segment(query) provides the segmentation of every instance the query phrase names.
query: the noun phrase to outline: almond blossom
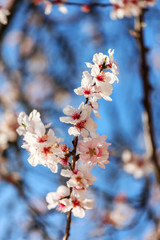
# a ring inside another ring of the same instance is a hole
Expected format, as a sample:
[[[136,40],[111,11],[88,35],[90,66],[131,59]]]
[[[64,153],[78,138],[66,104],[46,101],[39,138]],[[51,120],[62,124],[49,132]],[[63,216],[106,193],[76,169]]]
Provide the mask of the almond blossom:
[[[113,225],[114,227],[119,229],[125,226],[133,217],[135,213],[135,209],[125,202],[116,202],[112,210],[108,211],[107,212],[103,217],[103,221],[104,223]]]
[[[97,54],[98,53],[94,54],[93,59],[94,60],[92,60],[94,64],[89,63],[87,62],[86,64],[88,68],[93,68],[95,64],[99,66],[100,69],[103,65],[108,65],[109,64],[109,60],[108,56],[103,54],[104,53],[99,53]]]
[[[69,117],[60,117],[60,121],[66,123],[75,124],[84,120],[89,116],[90,116],[91,110],[91,108],[87,105],[83,104],[85,103],[83,101],[78,108],[77,110],[73,107],[69,105],[63,109],[63,113],[66,115],[69,115]]]
[[[83,71],[83,78],[82,76],[81,86],[74,90],[74,92],[78,95],[84,95],[84,97],[90,101],[90,105],[95,115],[99,118],[100,118],[98,111],[95,110],[99,107],[98,106],[97,100],[103,97],[106,100],[110,101],[112,99],[109,97],[112,93],[113,88],[112,85],[111,86],[110,81],[112,81],[112,74],[110,73],[109,72],[107,77],[107,75],[104,75],[104,79],[101,73],[97,74],[95,72],[95,76],[96,78],[94,79],[89,72],[85,71],[84,73]],[[97,67],[98,69],[99,72],[99,67]],[[97,70],[95,69],[94,69],[95,71]]]
[[[49,210],[55,208],[57,205],[57,210],[62,212],[64,213],[69,211],[72,210],[74,216],[82,218],[85,216],[85,210],[88,209],[92,209],[94,204],[94,203],[93,199],[88,199],[86,198],[81,200],[75,197],[74,194],[70,194],[72,195],[69,197],[70,191],[68,190],[70,189],[65,186],[61,185],[60,188],[59,186],[56,192],[47,193],[46,200],[48,204],[48,208]]]
[[[82,103],[77,110],[71,106],[68,105],[67,107],[63,109],[64,114],[71,116],[69,117],[60,117],[60,121],[67,123],[73,124],[75,126],[69,128],[68,133],[71,135],[77,136],[81,135],[83,137],[87,137],[89,134],[89,132],[91,136],[96,136],[96,134],[95,132],[97,128],[97,124],[94,122],[90,116],[91,112],[91,107],[88,105],[84,105],[83,101]]]
[[[19,115],[17,120],[20,126],[16,129],[17,133],[21,136],[21,135],[25,135],[27,131],[32,132],[30,133],[34,133],[34,131],[37,126],[37,124],[41,123],[40,114],[37,110],[34,109],[29,115],[29,117],[25,112],[21,112]]]
[[[76,166],[76,167],[74,170],[74,171],[66,169],[63,169],[61,172],[61,174],[62,176],[70,178],[67,182],[67,186],[71,188],[74,188],[75,192],[75,196],[77,196],[80,198],[86,197],[85,196],[85,191],[91,184],[92,186],[95,180],[96,182],[96,177],[94,177],[91,173],[92,166],[89,166],[85,164],[86,165],[82,164],[80,166]]]
[[[10,12],[6,9],[1,6],[0,7],[0,23],[6,25],[8,23],[7,16],[11,15],[10,14]]]
[[[105,55],[102,53],[96,54],[94,55],[92,60],[94,64],[88,63],[86,63],[87,67],[91,68],[92,69],[91,74],[91,76],[93,72],[94,74],[94,68],[95,68],[99,69],[95,71],[97,71],[97,74],[103,71],[104,70],[108,71],[111,70],[113,72],[115,80],[118,82],[118,78],[115,76],[119,74],[118,69],[117,71],[117,66],[114,61],[113,57],[114,53],[114,48],[113,50],[109,49],[108,52],[109,56]]]
[[[76,89],[74,89],[74,92],[78,95],[84,95],[84,97],[89,99],[89,101],[92,101],[93,96],[95,98],[97,97],[98,99],[98,95],[100,94],[96,93],[95,89],[95,85],[91,75],[88,71],[85,71],[84,70],[82,79],[81,83],[81,87],[80,87]]]
[[[71,195],[71,199],[70,200],[72,212],[75,217],[78,217],[83,218],[85,215],[85,210],[89,210],[93,208],[94,206],[94,201],[95,200],[86,198],[82,200],[81,200],[75,197],[73,196],[75,195]]]
[[[8,143],[10,142],[14,142],[17,138],[16,129],[18,125],[17,122],[17,115],[14,111],[8,110],[7,109],[2,115],[0,123],[0,150],[4,150],[8,148]]]
[[[124,162],[123,167],[123,168],[127,173],[132,174],[136,179],[141,178],[152,173],[154,168],[152,162],[144,156],[140,156],[132,153],[129,151],[127,150],[122,153],[122,161]]]
[[[48,204],[48,208],[49,210],[55,208],[57,205],[57,210],[63,212],[67,212],[68,210],[67,205],[65,205],[63,200],[64,198],[69,196],[70,194],[70,190],[66,186],[62,185],[58,187],[56,192],[51,192],[47,194],[46,199],[46,200]]]
[[[87,163],[88,162],[91,164],[98,164],[100,167],[105,168],[105,164],[107,164],[109,163],[108,158],[109,156],[108,147],[110,144],[111,143],[106,143],[107,136],[103,135],[95,138],[84,138],[83,140],[79,140],[78,145],[77,147],[80,154],[80,159],[85,162]]]

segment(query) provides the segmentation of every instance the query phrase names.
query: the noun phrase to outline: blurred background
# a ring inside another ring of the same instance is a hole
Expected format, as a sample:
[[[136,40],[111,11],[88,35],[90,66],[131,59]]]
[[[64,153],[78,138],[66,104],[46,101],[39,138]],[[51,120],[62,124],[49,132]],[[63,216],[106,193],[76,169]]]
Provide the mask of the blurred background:
[[[112,143],[110,150],[110,163],[105,170],[97,167],[92,174],[98,178],[93,187],[90,187],[90,195],[95,199],[95,209],[86,212],[86,217],[82,219],[73,217],[72,222],[70,240],[87,240],[91,239],[108,240],[160,240],[160,186],[156,180],[152,164],[148,159],[150,149],[146,127],[143,100],[144,95],[142,82],[140,74],[140,49],[134,34],[134,18],[125,18],[121,20],[112,20],[109,15],[113,7],[95,7],[88,9],[78,6],[66,5],[68,13],[62,13],[58,5],[54,5],[50,15],[44,15],[44,4],[29,0],[1,0],[0,4],[8,9],[12,13],[8,18],[8,25],[0,25],[0,240],[60,240],[64,236],[66,221],[66,215],[53,210],[48,212],[45,197],[48,192],[54,192],[60,184],[64,184],[64,179],[58,174],[53,174],[49,169],[42,166],[32,167],[27,160],[29,156],[27,152],[21,148],[23,138],[16,136],[17,116],[22,110],[29,114],[34,108],[39,111],[45,124],[52,122],[52,127],[58,137],[64,138],[64,143],[71,147],[72,137],[68,135],[68,126],[59,121],[59,117],[63,115],[62,109],[69,104],[77,108],[84,98],[76,95],[73,90],[80,86],[83,71],[88,70],[84,62],[91,62],[94,54],[101,52],[108,55],[108,49],[115,49],[114,57],[119,69],[119,84],[114,83],[114,90],[112,96],[113,102],[100,101],[99,111],[102,119],[93,118],[97,122],[99,135],[104,134],[108,136],[108,142]],[[160,126],[159,122],[160,116],[160,2],[156,1],[155,7],[149,8],[145,15],[146,24],[144,31],[145,44],[148,49],[147,58],[149,69],[149,76],[152,87],[151,102],[154,122],[155,140],[158,154],[160,146]],[[93,1],[74,0],[70,1],[93,4]],[[99,0],[100,4],[109,2]]]

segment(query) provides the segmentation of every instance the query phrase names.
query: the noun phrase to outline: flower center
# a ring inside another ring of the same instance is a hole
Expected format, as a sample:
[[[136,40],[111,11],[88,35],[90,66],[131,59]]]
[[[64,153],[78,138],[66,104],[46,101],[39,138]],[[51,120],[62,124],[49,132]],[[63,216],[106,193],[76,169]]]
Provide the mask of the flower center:
[[[112,63],[110,62],[107,66],[106,68],[109,69],[113,68],[112,67]]]
[[[63,165],[67,165],[68,161],[68,157],[64,157],[66,158],[61,158],[61,160],[60,160]]]
[[[52,152],[49,150],[52,148],[50,147],[44,147],[42,152],[46,155]]]
[[[144,166],[145,165],[143,160],[139,160],[136,164],[139,168],[143,168]]]
[[[77,182],[79,182],[83,179],[79,176],[78,176],[75,178]]]
[[[43,143],[47,141],[48,136],[46,135],[45,135],[41,137],[38,137],[38,143]]]
[[[86,153],[89,154],[91,158],[95,155],[96,155],[96,151],[95,148],[89,148],[89,151]]]
[[[98,81],[104,82],[104,75],[102,74],[98,74],[96,78]]]
[[[72,199],[72,203],[74,207],[79,206],[80,206],[80,201],[78,199],[74,199],[73,201]]]
[[[90,95],[88,94],[90,94],[90,90],[85,89],[83,90],[84,94]]]
[[[80,118],[80,114],[78,113],[74,113],[72,116],[73,120],[79,119]]]
[[[62,203],[58,203],[57,210],[59,211],[63,211],[64,210],[66,206]]]
[[[74,126],[81,130],[82,129],[86,126],[85,125],[86,121],[82,121],[78,123]]]
[[[100,157],[101,157],[102,153],[101,148],[97,147],[98,151],[97,155],[95,156]]]

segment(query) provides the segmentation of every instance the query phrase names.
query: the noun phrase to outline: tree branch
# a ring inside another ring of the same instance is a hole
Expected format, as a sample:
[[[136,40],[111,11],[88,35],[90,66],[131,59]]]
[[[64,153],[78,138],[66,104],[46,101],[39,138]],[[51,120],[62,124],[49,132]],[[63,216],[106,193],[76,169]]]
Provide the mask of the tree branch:
[[[144,93],[144,97],[143,102],[145,110],[148,116],[148,132],[150,136],[151,144],[152,148],[152,152],[151,156],[155,169],[156,177],[158,182],[160,183],[160,169],[158,155],[156,152],[156,147],[154,130],[153,121],[152,109],[151,100],[151,95],[152,87],[149,80],[149,67],[147,63],[147,55],[148,49],[145,45],[144,33],[143,29],[143,25],[145,10],[144,10],[142,14],[138,17],[137,17],[136,21],[135,28],[138,34],[138,41],[140,49],[141,64],[140,71],[141,76],[142,80]]]
[[[76,155],[77,147],[78,140],[78,136],[75,136],[72,143],[73,143],[72,157],[72,161],[71,166],[72,171],[74,171],[76,162],[78,160]],[[69,236],[70,236],[71,220],[72,213],[72,209],[68,212],[67,217],[67,221],[65,234],[63,238],[63,240],[68,240]],[[71,187],[70,191],[70,195],[71,195],[73,187],[72,189]]]
[[[61,0],[63,1],[57,1],[59,0],[55,1],[57,0],[53,1],[54,0],[50,1],[52,4],[62,4],[76,6],[84,6],[84,5],[92,8],[93,7],[97,6],[102,7],[109,7],[113,5],[110,3],[101,3],[95,2],[90,4],[80,3],[74,2],[70,2],[66,1],[68,2]]]

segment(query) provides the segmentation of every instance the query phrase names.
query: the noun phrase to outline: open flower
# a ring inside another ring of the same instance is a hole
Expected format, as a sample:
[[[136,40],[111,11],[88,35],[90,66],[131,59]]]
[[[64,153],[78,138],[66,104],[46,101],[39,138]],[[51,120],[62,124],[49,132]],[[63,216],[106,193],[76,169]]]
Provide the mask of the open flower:
[[[73,91],[78,95],[84,95],[86,99],[87,97],[90,102],[92,98],[92,97],[96,97],[95,87],[94,86],[94,82],[91,75],[88,71],[85,71],[84,70],[83,75],[81,83],[81,87],[78,88]]]
[[[62,185],[60,186],[59,186],[56,192],[51,192],[47,194],[46,199],[46,200],[48,204],[48,208],[49,210],[55,208],[57,205],[57,210],[63,212],[67,212],[68,210],[68,205],[70,205],[72,204],[69,204],[69,200],[67,199],[65,200],[68,200],[68,204],[65,205],[64,203],[64,199],[70,195],[70,191],[66,186]]]
[[[95,138],[84,138],[83,140],[79,140],[78,145],[78,150],[80,154],[80,159],[85,162],[89,162],[91,164],[98,164],[100,167],[105,168],[105,164],[107,164],[109,163],[108,159],[109,155],[108,149],[109,143],[106,143],[107,136],[103,135]]]
[[[89,114],[90,116],[91,110],[89,106],[84,104],[84,102],[82,102],[78,108],[77,110],[73,107],[69,105],[63,109],[63,113],[66,115],[69,115],[69,117],[60,117],[60,121],[63,122],[73,124],[75,124],[84,120],[88,117]]]
[[[89,209],[88,210],[93,208],[94,204],[94,200],[93,199],[89,199],[85,198],[86,199],[81,200],[77,198],[72,194],[70,199],[71,209],[72,207],[72,212],[75,217],[78,217],[83,218],[85,215],[85,210]]]
[[[129,150],[125,150],[122,154],[122,161],[124,162],[123,167],[124,170],[128,173],[133,175],[137,179],[145,176],[153,172],[154,167],[153,166],[152,162],[144,156],[139,156],[130,152]]]
[[[88,68],[93,68],[94,66],[95,65],[98,65],[100,70],[101,69],[103,64],[104,66],[109,64],[109,60],[108,56],[103,54],[104,53],[100,53],[96,54],[98,53],[94,54],[93,58],[92,62],[93,61],[94,65],[93,64],[87,62],[86,64]]]
[[[67,123],[73,124],[75,126],[69,128],[68,133],[71,135],[77,136],[81,135],[83,137],[87,137],[89,134],[89,132],[91,136],[96,136],[96,134],[95,132],[97,128],[97,124],[94,122],[90,116],[91,112],[91,106],[86,104],[86,106],[82,101],[82,103],[77,110],[71,106],[68,106],[63,110],[64,114],[69,115],[69,117],[60,117],[60,121]]]
[[[34,130],[37,126],[37,124],[41,124],[40,113],[36,110],[34,109],[29,115],[29,117],[25,112],[21,112],[19,115],[17,120],[20,126],[16,130],[19,135],[26,135],[24,134],[28,131],[32,133],[34,133]]]
[[[92,166],[90,166],[86,164],[81,164],[80,166],[76,166],[75,170],[73,171],[67,169],[63,169],[61,172],[61,174],[62,176],[70,178],[67,182],[67,186],[71,188],[74,188],[75,192],[75,196],[76,196],[79,198],[84,198],[86,189],[91,185],[93,185],[94,181],[96,181],[96,177],[94,177],[91,173]]]

